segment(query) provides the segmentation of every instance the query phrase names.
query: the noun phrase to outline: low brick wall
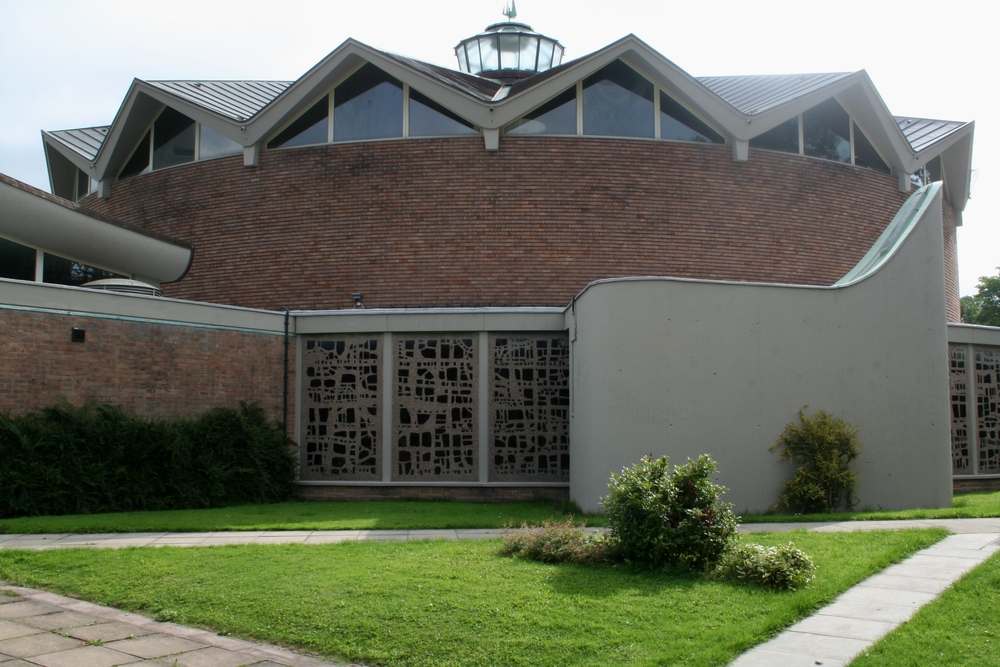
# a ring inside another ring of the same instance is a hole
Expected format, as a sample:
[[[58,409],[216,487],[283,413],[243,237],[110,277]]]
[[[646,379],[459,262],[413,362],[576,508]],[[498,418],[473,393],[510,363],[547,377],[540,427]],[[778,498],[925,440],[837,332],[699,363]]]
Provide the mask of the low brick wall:
[[[432,500],[449,500],[471,502],[506,502],[542,498],[556,500],[569,500],[569,487],[516,487],[454,486],[374,486],[352,485],[299,485],[297,495],[300,499],[312,501],[361,501],[407,499]]]
[[[0,315],[0,409],[18,413],[53,406],[62,396],[75,405],[90,399],[123,406],[130,412],[149,417],[194,416],[216,406],[237,406],[241,401],[258,402],[274,420],[282,419],[283,337],[276,335],[193,326],[45,312],[2,309]],[[86,342],[70,342],[73,326],[86,330]],[[295,387],[294,362],[290,370],[289,390]],[[290,413],[294,416],[294,390],[290,397]]]
[[[966,478],[960,479],[953,479],[953,494],[964,493],[990,491],[1000,491],[1000,477],[996,478],[992,478],[970,479]]]

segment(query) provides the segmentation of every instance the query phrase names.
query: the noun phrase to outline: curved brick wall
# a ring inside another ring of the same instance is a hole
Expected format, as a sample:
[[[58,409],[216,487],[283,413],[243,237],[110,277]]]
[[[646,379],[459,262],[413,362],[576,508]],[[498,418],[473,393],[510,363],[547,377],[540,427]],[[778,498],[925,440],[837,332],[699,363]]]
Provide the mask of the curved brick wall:
[[[587,138],[502,137],[499,152],[486,152],[480,137],[328,145],[262,153],[259,168],[244,168],[240,156],[182,166],[115,184],[110,200],[86,199],[83,205],[195,244],[194,262],[186,278],[163,289],[171,297],[264,308],[328,309],[352,307],[351,291],[362,291],[367,307],[564,306],[592,279],[648,275],[808,284],[833,284],[860,259],[904,199],[892,177],[827,161],[751,150],[749,163],[735,163],[727,146]],[[954,226],[944,236],[954,249]]]

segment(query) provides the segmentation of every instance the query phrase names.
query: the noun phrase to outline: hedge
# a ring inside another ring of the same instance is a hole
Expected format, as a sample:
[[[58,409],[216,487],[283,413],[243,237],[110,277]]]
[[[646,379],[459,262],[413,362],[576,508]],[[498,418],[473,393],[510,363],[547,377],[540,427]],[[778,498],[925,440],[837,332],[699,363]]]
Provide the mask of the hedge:
[[[258,405],[241,403],[240,408],[216,407],[196,418],[148,419],[129,414],[122,407],[89,402],[79,407],[63,402],[38,414],[30,412],[15,416],[0,412],[0,517],[200,508],[239,504],[278,502],[292,497],[295,469],[290,443],[280,423],[271,423]]]

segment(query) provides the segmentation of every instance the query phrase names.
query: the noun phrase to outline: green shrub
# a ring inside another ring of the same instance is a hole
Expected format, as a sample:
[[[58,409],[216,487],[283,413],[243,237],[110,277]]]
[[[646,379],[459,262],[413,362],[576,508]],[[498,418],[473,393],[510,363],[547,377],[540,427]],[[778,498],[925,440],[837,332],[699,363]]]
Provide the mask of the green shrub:
[[[30,413],[14,416],[0,412],[0,517],[194,508],[279,501],[291,498],[295,470],[288,439],[279,423],[269,423],[262,407],[244,404],[238,409],[217,407],[195,419],[153,420],[133,416],[120,407],[89,402],[79,407],[63,402],[38,414]]]
[[[808,584],[814,577],[815,565],[812,559],[790,542],[786,545],[770,547],[754,544],[741,544],[726,552],[716,571],[716,577],[756,584],[779,590],[793,591]]]
[[[584,529],[573,524],[571,520],[561,521],[548,520],[539,527],[531,527],[524,525],[519,529],[505,532],[500,550],[501,555],[517,557],[548,563],[569,562],[583,564],[594,564],[615,559],[615,544],[602,533],[598,532],[587,534]]]
[[[789,423],[771,450],[781,448],[780,458],[799,463],[792,479],[786,482],[774,509],[782,508],[801,513],[821,513],[832,512],[843,506],[851,510],[857,502],[855,491],[859,476],[848,468],[850,464],[860,454],[861,448],[856,427],[819,409],[811,418],[804,415],[804,408],[798,411],[801,426]]]
[[[610,478],[608,495],[602,500],[611,536],[617,544],[621,557],[627,561],[653,566],[684,565],[697,570],[716,564],[732,543],[736,534],[737,520],[732,511],[732,505],[719,502],[724,488],[711,482],[710,476],[717,468],[710,456],[704,455],[670,471],[668,458],[664,456],[655,460],[645,456],[635,465]]]

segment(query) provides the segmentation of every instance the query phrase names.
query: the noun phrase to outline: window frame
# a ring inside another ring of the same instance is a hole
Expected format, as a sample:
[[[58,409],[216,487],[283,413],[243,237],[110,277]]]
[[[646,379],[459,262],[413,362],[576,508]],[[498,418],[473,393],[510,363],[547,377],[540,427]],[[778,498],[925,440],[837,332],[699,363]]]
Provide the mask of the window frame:
[[[416,140],[442,138],[467,138],[482,135],[483,128],[472,121],[464,118],[471,125],[474,132],[465,134],[424,135],[410,136],[410,97],[411,85],[404,81],[400,81],[402,88],[402,131],[400,136],[335,141],[335,89],[364,67],[369,64],[391,75],[373,62],[365,61],[351,69],[334,83],[311,98],[310,103],[304,105],[300,112],[268,135],[263,144],[265,150],[272,151],[288,150],[316,146],[404,140]],[[293,123],[304,113],[313,107],[323,96],[328,96],[327,139],[325,143],[318,143],[267,148],[267,144]],[[449,108],[424,92],[417,90],[419,94],[444,107]],[[463,117],[452,109],[447,109],[458,116]]]
[[[61,285],[58,283],[45,283],[43,279],[44,267],[44,257],[46,254],[73,262],[83,264],[101,270],[119,274],[124,276],[128,279],[134,279],[134,274],[118,269],[112,269],[107,266],[97,264],[77,258],[68,256],[60,253],[50,252],[39,246],[16,239],[4,234],[0,234],[1,238],[16,244],[33,249],[36,253],[35,260],[35,276],[33,282],[51,285]]]
[[[608,138],[645,141],[660,141],[672,143],[724,146],[730,145],[731,139],[727,133],[721,130],[701,113],[692,109],[680,99],[680,93],[658,83],[626,58],[620,57],[614,59],[620,61],[653,86],[654,137],[583,134],[583,79],[588,77],[582,77],[574,84],[576,105],[576,134],[540,134],[536,135],[520,134],[508,134],[511,127],[530,113],[571,89],[565,88],[552,95],[503,127],[503,136],[522,137],[535,137],[542,136],[565,137],[572,136],[598,138]],[[661,112],[660,93],[668,95],[690,113],[718,134],[724,139],[724,143],[694,141],[670,138],[666,139],[661,137]],[[610,62],[586,76],[595,74],[611,63]]]

